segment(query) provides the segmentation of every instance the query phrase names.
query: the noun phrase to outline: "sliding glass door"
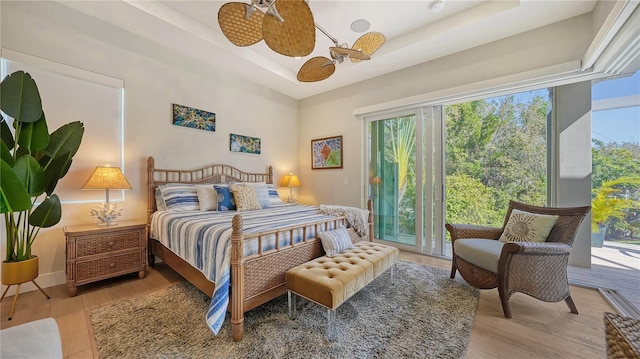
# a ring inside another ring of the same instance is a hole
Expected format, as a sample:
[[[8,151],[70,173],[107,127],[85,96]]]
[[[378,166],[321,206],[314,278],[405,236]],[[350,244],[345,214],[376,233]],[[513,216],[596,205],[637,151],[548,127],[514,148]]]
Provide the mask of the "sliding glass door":
[[[388,115],[367,118],[367,129],[368,147],[367,152],[369,195],[374,204],[374,234],[377,239],[388,241],[412,251],[432,253],[432,249],[440,247],[433,240],[436,236],[434,223],[442,219],[442,212],[436,210],[441,207],[437,194],[441,188],[441,177],[437,168],[441,167],[440,141],[433,138],[441,138],[442,114],[441,107],[425,107]]]

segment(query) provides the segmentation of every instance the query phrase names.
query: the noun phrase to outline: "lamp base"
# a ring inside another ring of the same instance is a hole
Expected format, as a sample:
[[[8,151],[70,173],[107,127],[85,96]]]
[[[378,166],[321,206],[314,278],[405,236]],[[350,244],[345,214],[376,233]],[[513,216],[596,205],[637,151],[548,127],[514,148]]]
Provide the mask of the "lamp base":
[[[297,197],[293,195],[289,195],[287,198],[287,203],[296,203],[297,201]]]
[[[107,227],[115,226],[118,224],[114,220],[121,215],[123,208],[118,208],[117,204],[104,203],[100,202],[98,206],[90,210],[89,215],[101,221],[102,222],[97,225]]]

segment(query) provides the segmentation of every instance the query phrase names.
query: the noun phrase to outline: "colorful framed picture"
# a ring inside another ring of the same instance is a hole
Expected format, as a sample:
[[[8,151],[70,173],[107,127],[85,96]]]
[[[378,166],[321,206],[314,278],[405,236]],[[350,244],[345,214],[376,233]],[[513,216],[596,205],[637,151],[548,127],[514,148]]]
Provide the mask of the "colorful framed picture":
[[[173,104],[173,125],[210,131],[215,131],[216,125],[216,117],[215,113],[210,112],[176,104]]]
[[[240,152],[256,154],[261,154],[261,139],[259,138],[246,136],[235,134],[230,134],[230,151],[235,152]]]
[[[312,169],[324,169],[343,168],[343,136],[336,136],[332,137],[311,140]]]

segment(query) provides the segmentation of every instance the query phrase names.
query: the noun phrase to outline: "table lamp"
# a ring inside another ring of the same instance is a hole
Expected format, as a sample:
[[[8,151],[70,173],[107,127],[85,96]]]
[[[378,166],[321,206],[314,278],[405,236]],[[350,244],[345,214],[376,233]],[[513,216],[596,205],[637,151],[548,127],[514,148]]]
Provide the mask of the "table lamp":
[[[295,175],[291,173],[289,174],[284,176],[281,182],[281,186],[284,187],[289,187],[290,192],[288,197],[287,200],[288,203],[294,203],[296,202],[296,198],[293,194],[293,190],[292,192],[293,187],[301,187],[301,184],[299,180],[298,176]]]
[[[102,189],[106,190],[106,202],[101,203],[90,211],[89,215],[102,221],[101,225],[108,226],[118,225],[113,220],[121,215],[123,208],[118,208],[116,204],[111,205],[109,202],[109,189],[131,189],[131,186],[122,172],[119,167],[102,166],[98,166],[93,172],[91,176],[82,189]]]

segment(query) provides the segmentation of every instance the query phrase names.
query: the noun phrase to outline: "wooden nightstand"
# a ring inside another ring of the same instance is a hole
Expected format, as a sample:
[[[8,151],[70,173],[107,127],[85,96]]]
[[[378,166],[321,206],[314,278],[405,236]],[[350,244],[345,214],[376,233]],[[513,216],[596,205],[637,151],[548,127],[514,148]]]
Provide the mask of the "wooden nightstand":
[[[77,292],[77,286],[125,274],[136,272],[141,279],[146,277],[147,238],[146,229],[146,222],[140,221],[123,221],[114,226],[108,227],[101,227],[96,224],[77,225],[64,227],[66,238],[66,269],[67,285],[70,296],[75,296]]]

